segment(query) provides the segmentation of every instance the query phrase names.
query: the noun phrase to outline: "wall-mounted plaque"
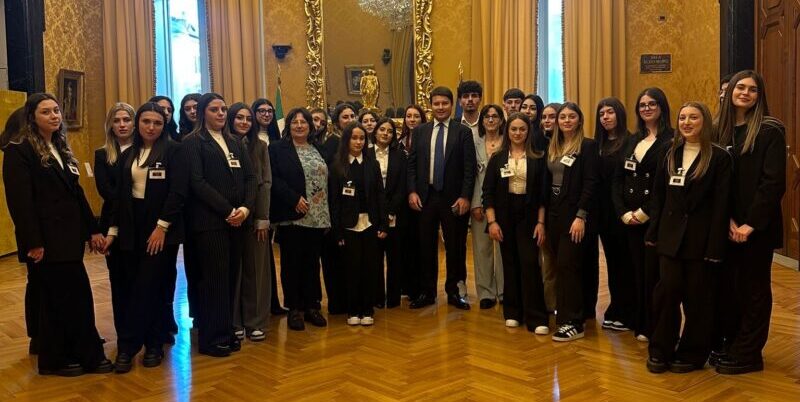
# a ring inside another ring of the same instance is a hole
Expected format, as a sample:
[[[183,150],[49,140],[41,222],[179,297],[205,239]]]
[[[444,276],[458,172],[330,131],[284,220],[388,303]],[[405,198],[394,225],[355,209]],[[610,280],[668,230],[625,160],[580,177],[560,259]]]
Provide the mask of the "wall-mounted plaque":
[[[667,73],[672,72],[671,54],[642,54],[640,57],[640,73]]]

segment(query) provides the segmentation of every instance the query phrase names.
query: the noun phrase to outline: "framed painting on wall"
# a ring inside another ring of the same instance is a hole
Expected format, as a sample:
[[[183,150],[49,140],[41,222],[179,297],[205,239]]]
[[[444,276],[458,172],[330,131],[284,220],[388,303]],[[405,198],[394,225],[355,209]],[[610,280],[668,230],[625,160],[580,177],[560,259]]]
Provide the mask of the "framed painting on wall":
[[[347,93],[350,95],[360,95],[362,94],[360,86],[361,77],[363,76],[363,72],[368,69],[374,69],[374,65],[345,65],[345,80],[347,88]]]
[[[58,74],[58,99],[61,107],[64,123],[68,129],[77,129],[82,127],[82,122],[84,99],[84,72],[61,69]]]

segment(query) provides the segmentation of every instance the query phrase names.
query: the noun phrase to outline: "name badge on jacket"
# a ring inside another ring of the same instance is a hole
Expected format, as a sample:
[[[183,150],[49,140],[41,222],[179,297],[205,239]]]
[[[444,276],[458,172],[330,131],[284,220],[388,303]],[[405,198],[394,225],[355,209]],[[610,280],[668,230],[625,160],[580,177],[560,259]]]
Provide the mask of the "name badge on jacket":
[[[355,196],[355,188],[352,183],[352,181],[348,181],[344,186],[342,190],[343,195],[352,197]]]
[[[685,177],[683,174],[683,168],[678,168],[677,174],[675,175],[671,175],[669,181],[669,185],[672,186],[676,186],[683,187],[685,184]]]
[[[624,162],[624,169],[627,170],[632,171],[636,171],[638,165],[636,161],[632,159],[626,159]]]
[[[573,165],[576,159],[575,156],[570,155],[566,155],[562,157],[560,161],[563,165],[570,167]]]
[[[506,178],[514,176],[514,173],[509,167],[507,163],[504,167],[500,169],[501,177],[502,178]]]
[[[236,156],[232,153],[229,153],[228,162],[230,168],[241,168],[241,165],[239,160],[234,157]]]
[[[77,166],[73,164],[69,164],[67,165],[71,173],[77,176],[80,176],[80,172]]]
[[[162,166],[161,162],[156,162],[155,166],[148,170],[148,179],[158,180],[162,180],[166,179],[166,170]]]

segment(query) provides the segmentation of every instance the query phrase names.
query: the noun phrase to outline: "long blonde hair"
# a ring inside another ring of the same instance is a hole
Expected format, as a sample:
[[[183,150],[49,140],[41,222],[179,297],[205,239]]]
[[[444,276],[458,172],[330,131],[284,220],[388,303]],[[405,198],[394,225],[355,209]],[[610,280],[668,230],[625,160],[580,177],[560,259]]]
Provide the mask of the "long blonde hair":
[[[724,96],[720,111],[715,120],[717,131],[714,139],[716,143],[725,146],[733,145],[736,122],[736,108],[733,104],[733,92],[739,81],[751,77],[756,83],[758,96],[754,105],[745,113],[746,135],[741,154],[752,152],[758,134],[762,124],[778,127],[784,126],[779,120],[769,116],[769,112],[764,81],[760,74],[752,70],[744,70],[734,75],[731,79]]]
[[[574,134],[570,140],[566,141],[563,134],[560,129],[557,121],[553,131],[552,137],[548,149],[548,161],[553,162],[566,155],[580,154],[581,145],[584,138],[584,132],[583,128],[584,122],[584,117],[582,112],[578,105],[572,102],[566,102],[557,109],[557,120],[561,113],[566,109],[572,110],[578,114],[579,120],[578,125],[573,130]]]
[[[109,110],[107,114],[104,127],[105,131],[105,141],[103,147],[106,152],[106,162],[111,166],[115,165],[120,153],[120,147],[113,129],[113,121],[115,116],[118,111],[123,111],[127,112],[133,121],[135,118],[135,112],[132,106],[123,102],[116,102]]]
[[[699,161],[697,167],[691,176],[691,180],[698,180],[704,176],[708,170],[712,154],[713,139],[715,136],[715,131],[710,111],[707,106],[699,102],[692,101],[682,105],[678,112],[678,116],[676,122],[676,126],[680,127],[680,114],[686,108],[691,107],[699,110],[703,118],[703,124],[700,133],[700,144]],[[672,176],[677,174],[677,162],[674,158],[678,148],[685,144],[685,139],[682,133],[679,135],[675,136],[667,156],[668,160],[668,173]]]

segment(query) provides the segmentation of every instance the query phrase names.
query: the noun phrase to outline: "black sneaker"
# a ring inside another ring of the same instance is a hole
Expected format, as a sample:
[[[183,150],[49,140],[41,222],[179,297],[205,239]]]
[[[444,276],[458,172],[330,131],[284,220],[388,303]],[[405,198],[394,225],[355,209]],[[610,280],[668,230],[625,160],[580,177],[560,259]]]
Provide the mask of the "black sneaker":
[[[623,332],[628,331],[630,331],[630,329],[627,325],[622,322],[618,321],[614,321],[611,325],[611,329],[617,331]]]
[[[288,315],[288,325],[289,329],[296,331],[301,331],[305,329],[305,325],[303,320],[303,316],[301,312],[297,310],[291,310]]]
[[[604,329],[613,329],[614,320],[603,320],[601,326]]]
[[[319,310],[313,309],[315,310],[309,310],[305,312],[304,317],[304,321],[308,322],[317,327],[327,327],[327,320],[320,314]]]
[[[579,327],[572,324],[562,324],[552,336],[552,341],[562,342],[566,342],[576,340],[584,337],[584,331],[582,327],[583,326]]]
[[[729,359],[727,355],[724,351],[716,351],[712,350],[710,353],[708,360],[708,364],[713,367],[717,366],[721,360],[724,360]]]
[[[648,357],[646,366],[648,370],[652,373],[660,374],[666,372],[669,368],[666,362],[658,358]]]

